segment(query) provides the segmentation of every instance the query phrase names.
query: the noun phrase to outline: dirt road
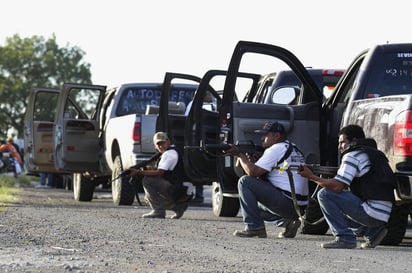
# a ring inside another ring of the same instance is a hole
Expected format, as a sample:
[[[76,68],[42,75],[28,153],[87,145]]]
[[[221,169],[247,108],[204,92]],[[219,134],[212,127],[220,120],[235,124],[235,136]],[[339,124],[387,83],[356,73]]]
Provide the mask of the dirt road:
[[[6,212],[0,213],[0,272],[7,272],[181,272],[364,272],[412,272],[412,233],[408,233],[408,237],[402,246],[380,246],[372,250],[326,250],[319,247],[321,243],[333,239],[330,235],[318,236],[298,234],[295,239],[281,239],[275,238],[281,229],[267,225],[268,239],[247,239],[237,238],[232,235],[234,230],[243,228],[241,216],[233,218],[220,218],[213,216],[210,204],[199,206],[191,206],[181,219],[142,219],[141,215],[149,211],[148,207],[138,206],[114,206],[108,192],[96,192],[93,202],[77,202],[72,199],[72,193],[61,189],[42,189],[26,188],[15,203],[9,206]]]

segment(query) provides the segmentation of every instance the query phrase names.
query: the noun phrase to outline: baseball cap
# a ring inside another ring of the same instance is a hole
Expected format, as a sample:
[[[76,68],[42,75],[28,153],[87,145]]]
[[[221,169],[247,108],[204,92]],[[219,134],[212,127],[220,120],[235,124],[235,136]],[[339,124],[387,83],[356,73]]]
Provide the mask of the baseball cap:
[[[153,137],[153,143],[156,144],[162,141],[165,141],[169,139],[166,133],[162,132],[157,132]]]
[[[257,130],[253,131],[257,134],[264,135],[268,133],[269,132],[278,132],[282,134],[285,134],[286,132],[285,127],[280,123],[276,121],[274,122],[267,122],[263,125],[262,129]]]

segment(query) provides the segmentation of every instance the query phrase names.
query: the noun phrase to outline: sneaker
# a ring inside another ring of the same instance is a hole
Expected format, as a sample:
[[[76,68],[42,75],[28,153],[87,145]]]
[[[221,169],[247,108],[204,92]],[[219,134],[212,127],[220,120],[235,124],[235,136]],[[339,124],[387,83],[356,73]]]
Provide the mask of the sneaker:
[[[146,214],[144,214],[143,213],[142,218],[159,218],[164,219],[165,217],[165,212],[163,211],[164,212],[160,211],[156,211],[154,210]]]
[[[336,241],[328,242],[330,243],[325,243],[321,244],[322,249],[323,248],[330,249],[351,249],[356,248],[357,244],[356,242],[351,243],[342,241],[334,240]]]
[[[300,227],[301,223],[299,219],[295,220],[291,220],[288,224],[284,229],[283,231],[278,234],[278,238],[293,238],[296,236],[298,228]]]
[[[183,203],[176,205],[175,210],[174,208],[175,214],[171,216],[171,219],[178,219],[182,217],[184,213],[187,209],[188,208],[188,204],[186,203]]]
[[[241,237],[245,237],[252,238],[250,237],[266,238],[267,236],[267,234],[265,228],[257,230],[251,230],[247,229],[243,230],[236,230],[233,234],[234,236]]]
[[[366,238],[366,242],[362,243],[361,246],[362,249],[369,248],[374,248],[380,244],[387,234],[388,232],[389,231],[385,228],[383,228],[375,237],[375,238],[371,240],[367,239]]]

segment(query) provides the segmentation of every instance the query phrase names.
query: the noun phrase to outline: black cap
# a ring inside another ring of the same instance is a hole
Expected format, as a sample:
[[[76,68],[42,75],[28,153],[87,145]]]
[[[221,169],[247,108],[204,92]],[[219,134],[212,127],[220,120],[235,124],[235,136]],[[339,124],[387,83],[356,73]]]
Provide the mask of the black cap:
[[[286,132],[285,127],[280,123],[276,121],[274,122],[266,122],[263,127],[262,129],[253,131],[257,134],[264,135],[268,133],[269,132],[278,132],[281,134],[285,134]]]

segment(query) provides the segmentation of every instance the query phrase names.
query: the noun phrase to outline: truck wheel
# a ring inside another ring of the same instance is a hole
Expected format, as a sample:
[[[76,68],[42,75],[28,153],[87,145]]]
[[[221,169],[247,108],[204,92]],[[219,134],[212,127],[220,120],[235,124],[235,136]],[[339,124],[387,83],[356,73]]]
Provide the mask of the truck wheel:
[[[112,184],[112,197],[114,204],[119,205],[132,205],[135,197],[136,190],[133,184],[129,182],[130,177],[126,176],[127,177],[121,177],[115,180],[114,179],[119,176],[123,169],[121,160],[120,156],[116,156],[114,163],[114,169],[112,173],[112,180],[114,180]]]
[[[73,176],[73,187],[74,199],[78,201],[91,201],[93,198],[93,196],[95,185],[93,181],[91,181],[79,173],[74,173]]]
[[[383,245],[399,245],[402,241],[404,237],[407,228],[408,222],[408,217],[409,211],[407,205],[394,205],[392,209],[391,215],[387,226],[388,232],[386,236],[380,244]]]
[[[309,203],[306,209],[302,228],[302,233],[305,234],[320,235],[324,235],[328,231],[329,227],[325,219],[322,220],[323,216],[318,203],[316,199],[310,198]]]
[[[238,198],[227,197],[223,196],[223,193],[220,186],[218,182],[213,182],[212,185],[212,202],[213,212],[215,216],[224,217],[234,217],[238,214],[240,206]]]

